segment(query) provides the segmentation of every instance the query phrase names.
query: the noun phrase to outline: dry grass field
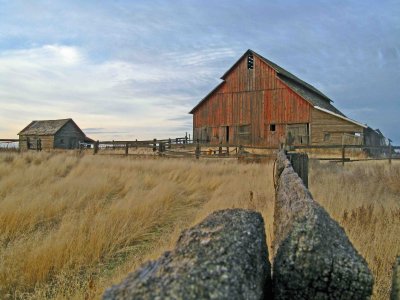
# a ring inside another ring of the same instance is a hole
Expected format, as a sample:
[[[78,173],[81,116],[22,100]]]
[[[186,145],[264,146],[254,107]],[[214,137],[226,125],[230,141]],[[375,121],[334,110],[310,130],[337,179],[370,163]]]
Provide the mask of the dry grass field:
[[[106,287],[119,281],[145,260],[155,258],[173,246],[181,230],[199,221],[214,210],[232,207],[252,208],[260,211],[266,221],[267,240],[271,245],[272,233],[273,199],[272,164],[239,164],[234,160],[148,159],[105,156],[80,155],[76,153],[0,153],[0,298],[19,299],[86,299],[99,298]],[[391,265],[396,255],[400,254],[400,165],[394,164],[390,167],[384,163],[362,162],[343,167],[327,163],[311,163],[310,187],[314,196],[345,228],[355,246],[367,260],[376,278],[375,299],[388,299]]]
[[[338,164],[316,162],[311,165],[310,172],[310,189],[315,199],[324,206],[331,216],[343,226],[353,244],[362,256],[366,259],[375,279],[374,294],[373,299],[389,299],[392,269],[396,256],[400,255],[400,162],[396,161],[390,166],[387,161],[370,161],[368,162],[354,162],[347,164],[344,169]]]
[[[256,208],[264,213],[265,219],[272,223],[273,203],[272,175],[271,168],[261,165],[238,165],[236,161],[225,160],[224,162],[187,160],[133,159],[121,157],[44,153],[28,153],[1,156],[0,163],[0,293],[3,297],[41,299],[45,298],[68,299],[98,298],[106,287],[122,278],[145,259],[158,256],[163,250],[172,246],[182,229],[200,220],[213,210],[228,207],[247,207]],[[253,200],[249,201],[250,190],[255,194]]]

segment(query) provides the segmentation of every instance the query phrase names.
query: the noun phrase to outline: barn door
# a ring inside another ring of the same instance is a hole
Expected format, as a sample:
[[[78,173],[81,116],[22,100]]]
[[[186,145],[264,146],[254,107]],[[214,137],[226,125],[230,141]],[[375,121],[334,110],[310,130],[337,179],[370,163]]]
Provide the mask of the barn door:
[[[229,143],[229,126],[220,126],[219,129],[219,142],[222,143]]]
[[[308,124],[289,124],[291,125],[287,125],[286,132],[286,143],[289,145],[307,145],[309,140],[308,129]]]

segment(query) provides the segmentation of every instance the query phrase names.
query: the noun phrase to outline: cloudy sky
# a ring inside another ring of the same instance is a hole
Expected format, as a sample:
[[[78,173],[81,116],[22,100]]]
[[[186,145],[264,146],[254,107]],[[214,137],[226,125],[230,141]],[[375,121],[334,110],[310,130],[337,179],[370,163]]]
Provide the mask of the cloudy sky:
[[[318,88],[334,100],[336,106],[349,117],[381,130],[396,143],[400,143],[399,117],[400,109],[400,6],[399,0],[321,1],[265,1],[186,0],[168,1],[108,1],[0,0],[0,137],[15,138],[17,133],[33,119],[73,118],[88,135],[96,139],[126,139],[181,136],[192,131],[190,109],[220,81],[220,76],[249,48],[268,58]]]

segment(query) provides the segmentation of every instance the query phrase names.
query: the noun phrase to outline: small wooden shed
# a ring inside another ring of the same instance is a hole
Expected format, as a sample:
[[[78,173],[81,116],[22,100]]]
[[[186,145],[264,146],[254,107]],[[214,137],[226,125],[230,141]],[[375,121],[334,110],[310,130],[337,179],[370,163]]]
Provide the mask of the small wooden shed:
[[[33,121],[19,133],[19,146],[21,150],[37,149],[39,144],[43,150],[54,149],[74,149],[79,148],[80,143],[85,142],[93,142],[93,140],[87,137],[83,132],[71,118],[67,119],[49,120],[43,120]]]

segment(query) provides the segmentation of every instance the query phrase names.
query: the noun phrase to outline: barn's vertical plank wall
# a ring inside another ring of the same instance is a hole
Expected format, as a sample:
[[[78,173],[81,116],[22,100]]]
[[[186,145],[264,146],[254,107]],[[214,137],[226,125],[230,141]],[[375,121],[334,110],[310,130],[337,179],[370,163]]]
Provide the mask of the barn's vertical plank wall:
[[[224,77],[225,81],[212,92],[204,102],[194,111],[194,138],[213,143],[226,142],[236,144],[278,147],[280,141],[284,141],[286,133],[286,124],[310,123],[311,111],[311,105],[293,91],[282,81],[278,78],[275,70],[264,62],[258,56],[254,54],[254,69],[248,69],[247,60],[248,58],[246,54],[229,73]]]

